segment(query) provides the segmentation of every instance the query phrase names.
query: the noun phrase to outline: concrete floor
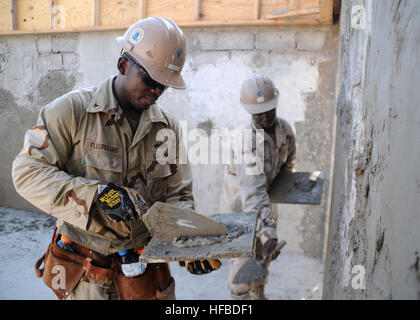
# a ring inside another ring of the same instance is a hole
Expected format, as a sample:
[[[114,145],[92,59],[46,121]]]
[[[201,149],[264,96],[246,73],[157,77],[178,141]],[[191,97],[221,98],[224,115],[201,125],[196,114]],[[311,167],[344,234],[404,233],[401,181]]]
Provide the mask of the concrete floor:
[[[44,252],[51,238],[55,220],[47,215],[1,207],[0,208],[0,265],[0,299],[22,300],[31,299],[39,300],[50,299],[55,299],[55,295],[46,287],[41,279],[34,277],[34,263]],[[268,283],[266,287],[266,294],[269,299],[278,300],[285,300],[320,299],[322,294],[323,270],[323,262],[317,259],[289,252],[284,252],[270,266],[270,274]],[[229,294],[226,283],[229,267],[229,260],[222,260],[222,266],[219,270],[207,275],[201,276],[191,275],[183,268],[179,267],[177,263],[170,263],[171,272],[176,282],[176,295],[179,300],[228,300]]]

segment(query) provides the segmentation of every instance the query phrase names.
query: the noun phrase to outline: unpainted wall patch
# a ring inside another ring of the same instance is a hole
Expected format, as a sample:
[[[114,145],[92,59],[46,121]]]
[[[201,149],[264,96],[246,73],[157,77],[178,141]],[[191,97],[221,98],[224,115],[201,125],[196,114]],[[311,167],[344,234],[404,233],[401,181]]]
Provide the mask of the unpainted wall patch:
[[[0,115],[7,111],[15,111],[17,106],[16,99],[11,92],[5,89],[1,88],[0,89]]]
[[[39,79],[37,87],[38,92],[36,96],[37,96],[37,102],[42,105],[50,102],[68,92],[72,90],[76,83],[77,82],[75,74],[67,74],[61,71],[53,71],[55,72],[50,72]]]

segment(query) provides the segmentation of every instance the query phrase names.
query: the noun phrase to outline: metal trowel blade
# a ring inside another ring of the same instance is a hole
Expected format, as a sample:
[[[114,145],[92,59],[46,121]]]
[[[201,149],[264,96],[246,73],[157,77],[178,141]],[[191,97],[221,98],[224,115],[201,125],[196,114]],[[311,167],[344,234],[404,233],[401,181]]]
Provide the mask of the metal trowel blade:
[[[262,261],[258,261],[252,258],[249,258],[240,269],[235,276],[232,281],[233,284],[239,284],[252,282],[252,281],[264,278],[268,275],[268,270],[264,267],[264,263]]]
[[[235,276],[232,281],[233,284],[249,283],[250,282],[264,278],[268,275],[268,271],[266,267],[266,261],[259,261],[253,258],[250,258],[244,263]],[[282,249],[287,243],[284,239],[277,244],[276,249]]]
[[[175,238],[186,236],[186,237],[205,236],[214,236],[227,234],[228,231],[225,226],[211,219],[199,214],[192,210],[179,208],[172,205],[159,202],[155,202],[142,218],[143,221],[153,237],[155,238],[172,241]]]

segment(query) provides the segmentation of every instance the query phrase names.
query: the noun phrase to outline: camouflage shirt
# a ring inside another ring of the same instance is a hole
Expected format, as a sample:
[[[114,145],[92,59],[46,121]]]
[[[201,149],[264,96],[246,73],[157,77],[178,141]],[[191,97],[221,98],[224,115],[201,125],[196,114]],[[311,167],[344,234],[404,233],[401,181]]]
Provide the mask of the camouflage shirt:
[[[255,165],[255,163],[249,164],[242,160],[242,164],[232,164],[226,167],[224,175],[224,181],[220,203],[222,211],[229,212],[248,212],[253,211],[258,213],[257,235],[263,244],[270,238],[277,238],[276,233],[276,223],[272,217],[271,210],[271,206],[268,191],[273,181],[282,169],[294,170],[294,162],[296,155],[296,147],[295,136],[291,127],[284,119],[277,118],[275,126],[275,141],[264,130],[264,149],[263,169],[260,174],[246,174],[246,168]],[[251,123],[243,129],[251,129],[255,140],[256,129],[262,129],[253,119]],[[232,152],[235,152],[233,147]]]
[[[12,172],[13,181],[18,194],[43,211],[57,218],[58,231],[76,242],[100,253],[109,254],[125,249],[143,247],[150,235],[141,220],[128,223],[111,221],[95,206],[94,199],[98,185],[112,182],[117,185],[135,188],[149,204],[160,201],[191,209],[193,205],[191,170],[188,164],[161,164],[156,161],[156,151],[162,143],[155,138],[159,129],[173,129],[177,138],[176,151],[184,147],[178,122],[163,109],[156,104],[143,111],[137,130],[134,134],[112,91],[113,78],[109,78],[100,87],[72,91],[56,99],[41,110],[36,125],[26,131],[23,148],[14,161]]]

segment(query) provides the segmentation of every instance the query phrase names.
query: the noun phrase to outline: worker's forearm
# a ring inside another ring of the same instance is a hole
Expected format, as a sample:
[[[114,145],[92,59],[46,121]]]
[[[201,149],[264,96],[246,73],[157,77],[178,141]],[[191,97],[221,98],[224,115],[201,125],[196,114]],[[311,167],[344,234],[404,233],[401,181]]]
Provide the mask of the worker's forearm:
[[[30,156],[20,153],[13,163],[12,176],[15,187],[18,193],[29,202],[46,213],[70,223],[84,230],[88,222],[90,209],[92,205],[99,181],[78,177],[71,176],[58,168],[41,160],[31,158]]]

